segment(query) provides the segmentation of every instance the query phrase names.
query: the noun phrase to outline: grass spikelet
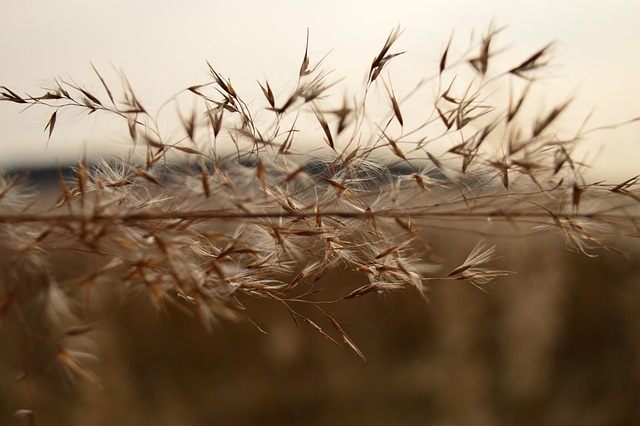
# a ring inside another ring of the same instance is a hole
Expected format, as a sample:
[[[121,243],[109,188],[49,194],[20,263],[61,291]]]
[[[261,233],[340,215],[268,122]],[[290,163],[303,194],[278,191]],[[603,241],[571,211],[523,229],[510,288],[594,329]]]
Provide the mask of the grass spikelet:
[[[373,83],[379,76],[382,71],[393,58],[403,54],[404,52],[390,54],[389,51],[399,38],[402,32],[399,27],[396,27],[389,35],[382,48],[371,64],[369,75],[369,83]]]

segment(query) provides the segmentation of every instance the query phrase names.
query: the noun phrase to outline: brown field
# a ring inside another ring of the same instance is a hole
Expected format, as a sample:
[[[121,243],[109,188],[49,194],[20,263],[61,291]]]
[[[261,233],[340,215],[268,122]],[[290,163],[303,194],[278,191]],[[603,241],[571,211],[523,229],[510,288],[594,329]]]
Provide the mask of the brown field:
[[[283,307],[271,301],[243,300],[249,315],[268,335],[246,322],[223,322],[209,334],[199,320],[169,306],[166,312],[157,312],[144,293],[115,309],[109,320],[91,333],[92,349],[100,361],[88,363],[101,382],[98,386],[80,379],[69,380],[50,354],[28,354],[33,370],[38,425],[154,425],[267,424],[344,425],[355,424],[494,425],[498,424],[628,425],[639,424],[640,382],[640,261],[604,252],[596,259],[566,251],[560,239],[550,236],[534,240],[497,242],[504,262],[518,273],[492,282],[484,292],[464,282],[433,282],[427,303],[413,290],[378,296],[372,294],[327,308],[366,354],[366,363],[347,348],[338,347],[301,322],[298,327]],[[28,405],[25,382],[16,383],[10,367],[25,361],[23,342],[12,346],[11,327],[3,327],[2,370],[0,403],[2,424],[26,424],[11,413]],[[325,295],[343,294],[357,286],[359,277],[337,271],[318,282]],[[455,260],[456,247],[468,247],[471,239],[456,237],[452,240],[440,234],[436,244]],[[303,310],[330,332],[331,328],[315,309]]]

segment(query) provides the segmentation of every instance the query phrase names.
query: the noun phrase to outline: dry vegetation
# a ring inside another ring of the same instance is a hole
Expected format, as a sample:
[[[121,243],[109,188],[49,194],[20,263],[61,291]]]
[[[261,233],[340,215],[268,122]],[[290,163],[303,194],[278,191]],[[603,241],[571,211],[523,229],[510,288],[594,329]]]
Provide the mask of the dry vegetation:
[[[0,314],[4,344],[14,346],[5,368],[20,376],[16,386],[29,389],[16,407],[3,407],[34,423],[38,409],[38,381],[54,360],[72,379],[81,378],[99,385],[103,380],[91,361],[95,347],[90,338],[123,307],[144,292],[159,312],[194,312],[209,330],[220,319],[245,320],[261,331],[261,323],[251,315],[255,300],[269,301],[289,312],[295,324],[308,328],[365,358],[366,354],[333,312],[365,295],[407,291],[410,297],[426,298],[435,281],[466,281],[479,288],[527,261],[493,267],[498,257],[494,246],[481,241],[455,265],[434,248],[435,235],[462,230],[481,240],[515,235],[533,240],[539,233],[556,232],[564,237],[567,247],[588,257],[608,250],[625,256],[624,245],[638,237],[638,177],[616,184],[586,181],[582,176],[584,166],[571,155],[584,130],[570,137],[560,137],[553,127],[569,103],[562,103],[531,119],[527,112],[538,76],[549,62],[550,45],[508,66],[494,59],[496,30],[490,29],[468,52],[454,58],[451,40],[441,55],[437,68],[404,94],[395,93],[390,67],[402,53],[395,46],[401,31],[395,29],[371,63],[362,91],[337,103],[332,96],[337,80],[308,55],[308,44],[292,91],[279,92],[266,81],[259,83],[264,96],[263,104],[245,102],[231,82],[209,65],[211,81],[187,88],[169,103],[191,95],[197,102],[191,113],[180,113],[181,133],[163,134],[156,115],[145,107],[123,76],[118,90],[96,70],[100,93],[58,78],[44,94],[31,95],[1,86],[0,100],[28,108],[49,108],[52,112],[44,130],[52,138],[62,115],[76,110],[121,116],[133,143],[129,156],[115,161],[82,159],[75,168],[73,179],[59,178],[60,196],[53,205],[43,205],[43,197],[20,176],[0,175]],[[361,284],[326,285],[341,273],[361,275]],[[372,104],[387,103],[388,111],[380,120],[371,120]],[[309,145],[302,139],[308,131],[324,144]],[[315,131],[298,124],[313,117]]]

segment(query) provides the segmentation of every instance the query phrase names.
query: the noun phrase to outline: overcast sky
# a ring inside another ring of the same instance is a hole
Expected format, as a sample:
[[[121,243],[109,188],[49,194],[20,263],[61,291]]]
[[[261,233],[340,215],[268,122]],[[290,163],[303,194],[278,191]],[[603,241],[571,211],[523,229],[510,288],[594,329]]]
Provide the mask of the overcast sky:
[[[276,84],[283,84],[298,70],[308,27],[311,33],[310,54],[318,59],[328,53],[327,64],[349,84],[358,85],[389,31],[399,24],[405,30],[397,46],[407,52],[404,66],[433,66],[452,32],[462,45],[474,29],[481,34],[492,21],[506,28],[499,40],[521,57],[555,40],[554,78],[549,80],[549,100],[562,100],[575,94],[576,100],[569,119],[577,119],[594,110],[592,125],[613,123],[640,116],[640,58],[638,44],[640,40],[640,2],[610,0],[606,2],[462,0],[438,1],[334,1],[310,2],[299,0],[245,2],[241,1],[189,0],[169,2],[111,0],[107,2],[31,0],[3,0],[0,6],[2,21],[0,28],[0,84],[21,92],[36,94],[56,75],[99,90],[91,65],[114,77],[114,68],[123,70],[145,105],[158,105],[184,87],[207,81],[206,59],[248,96],[261,95],[255,80],[267,77]],[[21,112],[16,104],[1,103],[0,108],[0,167],[25,162],[47,162],[65,155],[77,156],[84,142],[94,151],[114,134],[111,119],[72,117],[62,122],[48,148],[43,130],[48,115],[32,110]],[[592,156],[598,153],[597,168],[613,177],[640,173],[640,124],[591,135],[588,149]],[[117,132],[121,140],[126,132]]]

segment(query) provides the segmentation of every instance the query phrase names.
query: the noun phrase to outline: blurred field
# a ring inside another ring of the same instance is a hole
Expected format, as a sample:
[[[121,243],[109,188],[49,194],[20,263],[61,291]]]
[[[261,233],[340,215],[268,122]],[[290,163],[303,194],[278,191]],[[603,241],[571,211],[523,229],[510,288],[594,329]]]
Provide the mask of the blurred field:
[[[413,291],[381,296],[372,295],[328,307],[366,354],[366,363],[348,349],[336,346],[302,323],[298,329],[286,310],[275,302],[243,300],[252,319],[270,334],[264,335],[248,323],[222,323],[209,334],[197,319],[169,306],[168,313],[156,312],[144,293],[120,308],[92,336],[100,361],[88,364],[102,379],[102,387],[78,379],[73,386],[52,360],[56,354],[34,355],[32,360],[38,399],[37,425],[209,425],[214,424],[259,425],[501,425],[640,425],[640,264],[638,247],[628,247],[632,261],[607,252],[594,259],[566,251],[558,237],[548,236],[535,239],[497,242],[504,266],[518,273],[495,281],[483,292],[466,283],[442,282],[432,284],[427,304]],[[15,362],[24,363],[16,349],[25,345],[12,339],[15,330],[7,324],[0,330],[2,366],[0,385],[0,424],[27,424],[10,413],[25,406],[26,385],[15,382]],[[473,246],[473,238],[439,235],[433,242],[454,263]],[[345,294],[359,284],[353,275],[335,273],[319,282],[328,295]],[[316,309],[302,309],[329,332],[333,329]]]

